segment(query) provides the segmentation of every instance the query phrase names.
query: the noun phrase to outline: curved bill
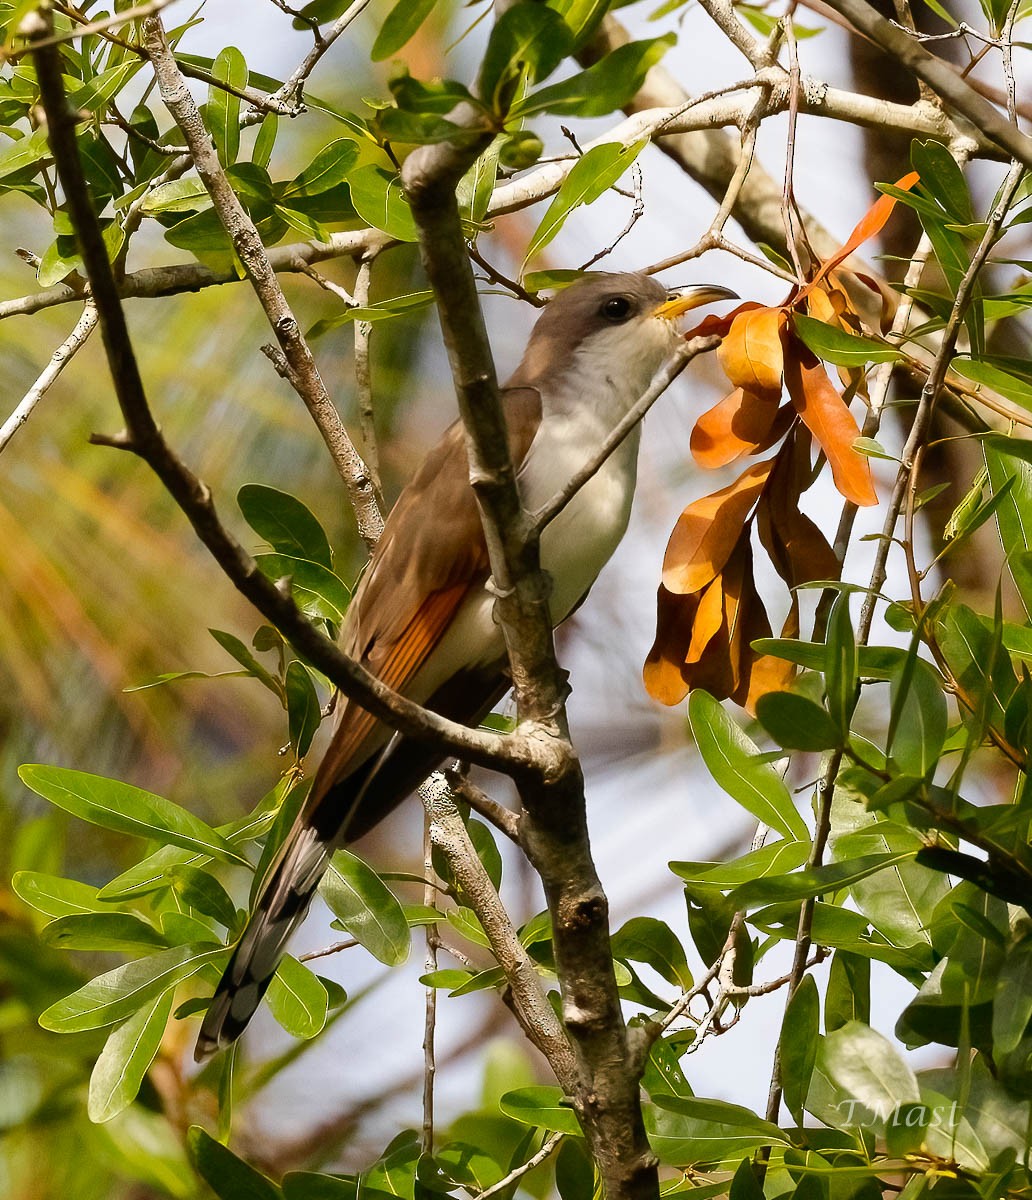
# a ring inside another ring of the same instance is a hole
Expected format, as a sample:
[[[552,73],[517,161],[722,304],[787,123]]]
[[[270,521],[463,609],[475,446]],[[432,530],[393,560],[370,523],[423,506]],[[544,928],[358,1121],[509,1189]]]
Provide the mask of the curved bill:
[[[668,320],[674,320],[690,310],[712,302],[740,298],[736,292],[718,285],[698,285],[676,290],[678,294],[674,294],[655,309],[653,315]]]

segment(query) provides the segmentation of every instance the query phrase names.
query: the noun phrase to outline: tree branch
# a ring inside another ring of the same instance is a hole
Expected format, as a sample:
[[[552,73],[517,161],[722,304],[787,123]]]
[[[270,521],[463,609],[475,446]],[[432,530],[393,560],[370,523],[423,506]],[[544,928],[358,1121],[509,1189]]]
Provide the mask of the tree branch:
[[[329,397],[310,350],[286,300],[258,232],[225,175],[211,139],[168,44],[160,17],[147,17],[143,23],[144,43],[153,66],[162,98],[182,132],[195,167],[252,285],[291,369],[290,382],[307,407],[337,467],[355,511],[359,533],[371,550],[383,527],[372,480]]]

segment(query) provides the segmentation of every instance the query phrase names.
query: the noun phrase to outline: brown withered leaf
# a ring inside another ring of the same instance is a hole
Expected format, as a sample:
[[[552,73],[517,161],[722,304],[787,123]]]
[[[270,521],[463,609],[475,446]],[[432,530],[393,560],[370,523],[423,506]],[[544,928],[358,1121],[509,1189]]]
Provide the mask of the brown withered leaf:
[[[643,668],[643,680],[647,691],[654,699],[666,705],[673,705],[680,702],[688,692],[688,684],[683,673],[683,667],[691,641],[695,615],[699,601],[698,594],[682,595],[672,593],[660,584],[657,595],[657,631],[655,640]]]
[[[731,484],[694,502],[682,512],[670,536],[664,559],[662,581],[668,591],[679,594],[696,593],[714,578],[723,568],[734,548],[746,519],[762,491],[775,460],[765,460],[748,468]]]
[[[758,394],[739,387],[698,418],[691,435],[691,452],[699,466],[709,469],[719,468],[748,453],[755,453],[768,439],[778,413],[781,391]]]
[[[794,335],[787,335],[785,354],[785,383],[795,409],[826,453],[836,487],[845,498],[860,506],[875,505],[877,500],[868,460],[853,449],[853,442],[860,435],[858,425],[828,376],[823,364]]]
[[[841,565],[821,530],[800,508],[800,495],[809,485],[809,436],[805,430],[797,430],[791,441],[779,452],[773,472],[758,505],[756,519],[760,541],[781,578],[792,588],[821,579],[838,579]]]
[[[683,671],[690,689],[703,688],[717,699],[727,698],[737,690],[741,673],[741,620],[743,616],[742,601],[746,573],[751,578],[751,554],[748,532],[744,530],[723,570],[712,582],[703,594],[696,618],[695,630]]]
[[[735,386],[760,395],[781,390],[783,359],[781,333],[787,323],[787,312],[779,307],[755,309],[738,314],[732,322],[729,330],[717,350],[717,357],[729,380]]]

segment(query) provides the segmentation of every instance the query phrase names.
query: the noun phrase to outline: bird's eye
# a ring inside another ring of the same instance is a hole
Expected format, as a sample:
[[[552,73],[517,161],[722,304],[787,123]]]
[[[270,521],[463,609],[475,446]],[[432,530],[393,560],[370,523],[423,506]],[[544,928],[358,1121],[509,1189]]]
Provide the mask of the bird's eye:
[[[630,315],[632,307],[630,300],[623,296],[617,296],[607,299],[601,306],[600,313],[606,319],[615,323],[624,321]]]

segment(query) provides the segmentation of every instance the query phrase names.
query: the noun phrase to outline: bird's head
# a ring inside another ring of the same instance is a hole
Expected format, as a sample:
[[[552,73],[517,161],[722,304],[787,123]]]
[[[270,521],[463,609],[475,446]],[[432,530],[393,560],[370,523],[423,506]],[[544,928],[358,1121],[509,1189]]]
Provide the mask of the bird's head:
[[[541,387],[560,374],[582,370],[590,363],[594,374],[626,379],[632,390],[644,391],[656,371],[671,353],[678,338],[677,320],[685,313],[704,304],[737,297],[733,291],[712,284],[671,289],[650,276],[638,273],[590,274],[559,293],[544,309],[534,328],[518,373],[520,384]]]

